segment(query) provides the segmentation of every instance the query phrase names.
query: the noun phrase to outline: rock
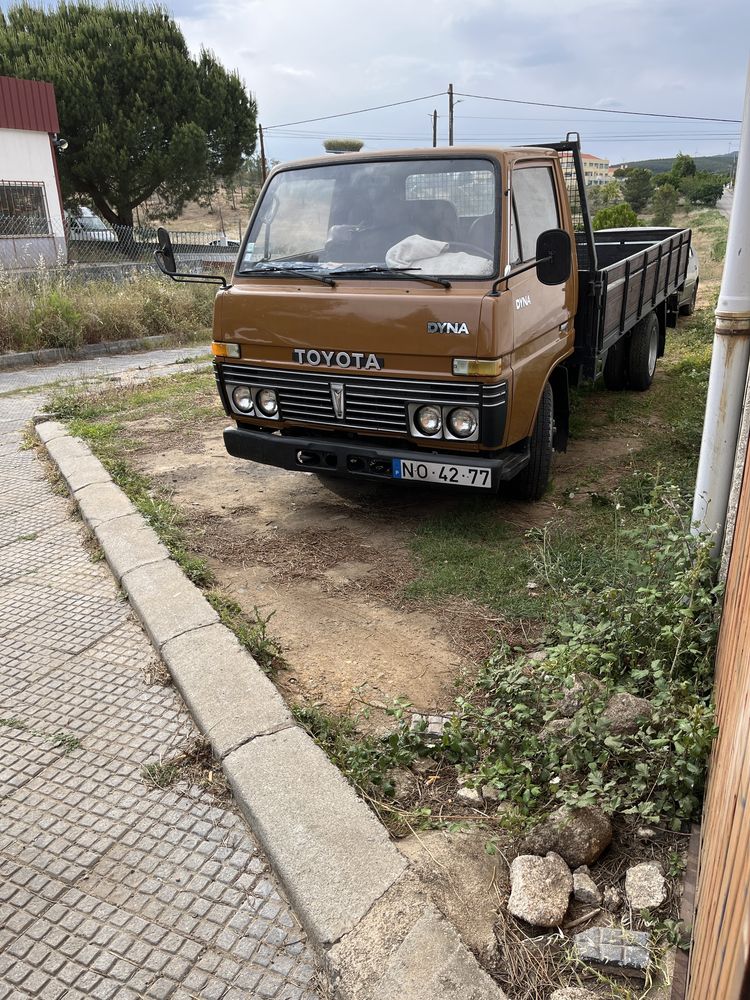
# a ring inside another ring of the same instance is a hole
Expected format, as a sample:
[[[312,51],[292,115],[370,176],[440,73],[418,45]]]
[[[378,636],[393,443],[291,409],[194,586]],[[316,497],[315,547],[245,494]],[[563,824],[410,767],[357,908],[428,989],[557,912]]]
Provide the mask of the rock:
[[[656,831],[649,827],[639,827],[636,831],[636,837],[641,840],[647,841],[651,841],[655,839],[657,835]]]
[[[656,909],[664,903],[667,897],[666,883],[661,866],[656,863],[642,863],[628,869],[625,876],[625,892],[631,908],[635,910],[648,909]]]
[[[482,786],[481,792],[484,799],[491,802],[496,802],[500,801],[501,795],[498,789],[494,785],[486,784]]]
[[[458,790],[456,794],[459,799],[470,805],[482,807],[483,803],[482,793],[478,789],[466,786],[461,786]]]
[[[451,715],[427,715],[419,713],[413,713],[411,718],[410,727],[411,731],[421,731],[422,738],[427,742],[434,743],[438,743],[442,737],[445,726],[450,721]]]
[[[652,713],[652,707],[649,701],[624,692],[615,695],[610,698],[601,717],[609,724],[609,732],[613,735],[624,735],[636,733],[644,722],[650,720]]]
[[[556,990],[551,994],[549,1000],[601,1000],[601,995],[593,993],[586,989],[578,987],[569,987]]]
[[[437,762],[431,758],[419,758],[412,763],[411,767],[414,772],[419,775],[423,775],[433,773],[437,768]]]
[[[619,890],[615,886],[611,886],[604,889],[602,905],[605,909],[613,913],[617,912],[622,907],[622,896]]]
[[[550,739],[561,739],[568,735],[571,722],[566,718],[552,720],[545,724],[539,734],[539,739],[545,742]]]
[[[606,814],[596,807],[571,808],[563,806],[549,815],[547,819],[529,834],[524,843],[524,849],[529,853],[543,855],[553,851],[560,855],[572,869],[591,864],[596,861],[612,840],[612,826]]]
[[[416,778],[410,771],[398,769],[390,772],[388,776],[393,784],[394,788],[394,797],[396,801],[401,803],[409,801],[417,795],[418,791],[418,783]]]
[[[526,654],[526,659],[534,661],[539,662],[543,661],[547,659],[547,654],[546,650],[534,650]]]
[[[564,919],[573,885],[572,875],[567,865],[557,854],[550,852],[545,858],[529,855],[520,855],[514,859],[510,867],[511,893],[507,908],[512,915],[534,926],[541,927],[559,926]]]
[[[641,932],[612,927],[594,927],[576,934],[573,939],[575,951],[579,959],[595,966],[601,971],[620,973],[645,977],[650,965],[650,935],[646,932]]]
[[[573,873],[573,893],[576,901],[597,906],[601,905],[602,899],[602,894],[591,877],[587,866],[582,866]]]
[[[590,674],[583,672],[575,675],[573,685],[565,691],[557,707],[558,715],[571,719],[582,706],[587,696],[594,696],[604,691],[604,685]]]

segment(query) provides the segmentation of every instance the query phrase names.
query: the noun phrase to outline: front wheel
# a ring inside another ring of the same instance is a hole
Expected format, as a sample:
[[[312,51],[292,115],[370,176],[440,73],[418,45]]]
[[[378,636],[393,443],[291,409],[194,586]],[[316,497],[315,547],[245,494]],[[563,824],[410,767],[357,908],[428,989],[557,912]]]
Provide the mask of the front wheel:
[[[544,495],[549,481],[553,451],[554,417],[553,394],[551,386],[547,383],[544,389],[530,441],[530,459],[528,464],[509,484],[514,497],[526,501],[537,501]]]
[[[631,388],[640,391],[644,391],[650,387],[654,376],[658,352],[659,336],[659,324],[656,314],[652,312],[638,323],[632,331],[628,354],[628,383]]]

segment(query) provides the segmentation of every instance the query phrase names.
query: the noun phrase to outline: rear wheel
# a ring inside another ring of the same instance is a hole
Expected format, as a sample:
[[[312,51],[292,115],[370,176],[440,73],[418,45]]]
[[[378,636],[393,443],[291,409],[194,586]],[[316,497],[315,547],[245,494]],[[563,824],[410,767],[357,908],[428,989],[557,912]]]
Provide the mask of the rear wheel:
[[[659,324],[656,314],[652,312],[637,324],[631,333],[627,365],[627,373],[629,386],[633,389],[643,391],[649,388],[652,382],[655,371],[658,352],[659,338]]]
[[[549,482],[553,450],[554,418],[553,394],[551,386],[547,383],[544,389],[530,441],[530,459],[528,464],[510,483],[512,494],[519,499],[527,501],[537,501],[543,496]]]
[[[618,391],[624,389],[627,381],[627,363],[626,338],[622,338],[607,350],[603,371],[603,377],[606,388],[611,391]]]

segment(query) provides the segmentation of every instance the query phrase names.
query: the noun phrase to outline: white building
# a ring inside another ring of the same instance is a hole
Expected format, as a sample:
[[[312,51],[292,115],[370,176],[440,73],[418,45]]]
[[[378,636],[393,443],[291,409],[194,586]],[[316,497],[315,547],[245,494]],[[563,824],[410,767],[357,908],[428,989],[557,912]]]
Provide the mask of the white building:
[[[50,83],[31,81],[0,76],[0,265],[6,267],[34,267],[42,260],[50,266],[66,260],[64,218],[54,142],[59,129],[54,89]]]

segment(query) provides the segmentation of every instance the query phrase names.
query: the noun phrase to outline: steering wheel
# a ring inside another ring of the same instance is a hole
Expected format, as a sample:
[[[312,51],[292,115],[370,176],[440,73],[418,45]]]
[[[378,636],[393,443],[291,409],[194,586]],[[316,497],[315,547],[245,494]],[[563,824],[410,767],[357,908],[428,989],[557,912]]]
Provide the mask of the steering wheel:
[[[473,255],[478,255],[488,260],[494,260],[494,252],[491,252],[482,247],[469,243],[453,242],[449,242],[446,252],[467,252]]]

